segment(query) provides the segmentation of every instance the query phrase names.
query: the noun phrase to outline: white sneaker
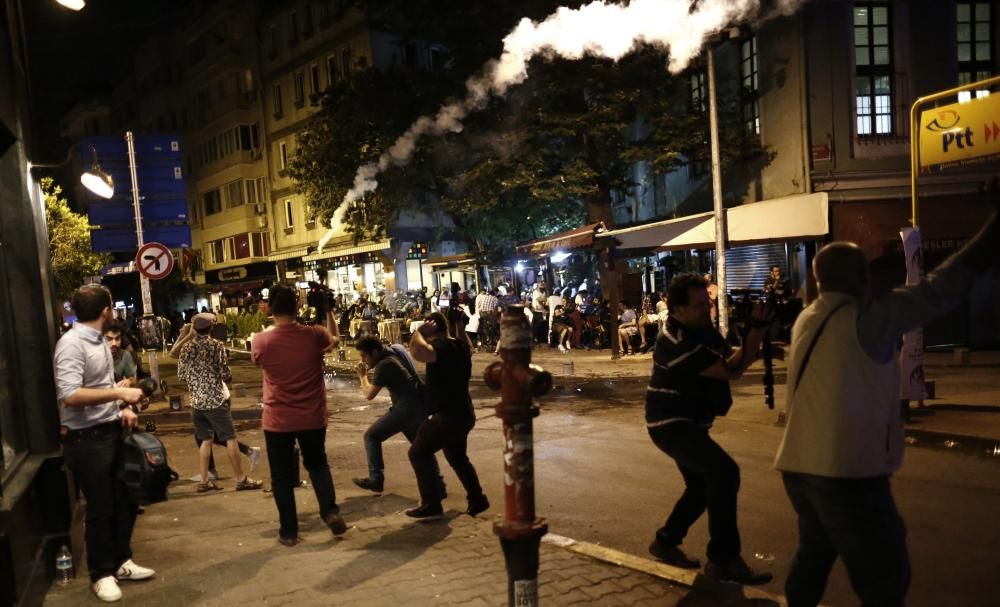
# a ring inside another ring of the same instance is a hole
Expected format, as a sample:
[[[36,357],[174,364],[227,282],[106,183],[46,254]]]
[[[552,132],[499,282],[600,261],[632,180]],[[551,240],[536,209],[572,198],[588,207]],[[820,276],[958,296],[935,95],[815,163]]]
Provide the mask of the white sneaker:
[[[106,576],[98,580],[92,584],[92,589],[97,597],[102,601],[107,602],[115,602],[122,599],[122,593],[114,576]]]
[[[565,347],[561,344],[559,344],[558,348],[560,352],[564,353],[567,351]]]
[[[252,447],[247,455],[249,460],[250,468],[250,472],[253,472],[255,470],[259,463],[262,451],[260,447]]]
[[[193,476],[188,479],[189,481],[199,483],[204,482],[200,473]],[[218,480],[216,472],[210,470],[208,474],[208,480],[213,481]]]
[[[129,581],[144,580],[153,577],[156,572],[152,569],[140,566],[130,559],[122,564],[115,576],[119,580],[131,580]]]

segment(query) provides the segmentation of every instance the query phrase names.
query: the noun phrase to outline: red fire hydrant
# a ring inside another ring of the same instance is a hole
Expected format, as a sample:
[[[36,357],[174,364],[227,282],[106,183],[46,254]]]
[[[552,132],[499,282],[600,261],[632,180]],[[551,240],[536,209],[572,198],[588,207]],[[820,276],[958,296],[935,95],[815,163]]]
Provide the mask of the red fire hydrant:
[[[500,361],[492,363],[484,372],[484,379],[490,388],[501,391],[501,401],[496,407],[496,415],[503,420],[504,446],[505,504],[504,518],[494,524],[494,531],[500,538],[508,573],[508,604],[512,607],[534,607],[538,605],[537,582],[540,541],[547,531],[547,523],[535,514],[533,447],[533,418],[539,414],[539,408],[532,403],[532,398],[544,395],[551,389],[552,381],[551,375],[539,367],[531,364],[532,336],[531,324],[525,316],[523,306],[509,306],[501,318]]]

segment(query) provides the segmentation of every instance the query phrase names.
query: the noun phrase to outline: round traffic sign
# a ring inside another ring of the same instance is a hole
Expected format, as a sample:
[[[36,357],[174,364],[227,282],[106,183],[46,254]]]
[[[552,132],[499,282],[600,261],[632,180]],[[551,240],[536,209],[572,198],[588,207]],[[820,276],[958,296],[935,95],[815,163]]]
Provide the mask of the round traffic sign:
[[[172,272],[174,265],[174,260],[172,252],[163,244],[153,242],[144,244],[138,251],[135,260],[136,266],[141,274],[151,280],[157,280],[165,278]]]

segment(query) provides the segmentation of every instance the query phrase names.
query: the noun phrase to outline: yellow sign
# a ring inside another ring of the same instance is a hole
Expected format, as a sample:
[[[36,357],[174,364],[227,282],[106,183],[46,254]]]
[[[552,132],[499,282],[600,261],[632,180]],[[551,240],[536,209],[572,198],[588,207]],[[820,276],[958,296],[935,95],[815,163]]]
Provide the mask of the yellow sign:
[[[925,170],[937,170],[948,167],[978,163],[1000,157],[1000,94],[925,110],[921,113],[919,135],[920,167]]]

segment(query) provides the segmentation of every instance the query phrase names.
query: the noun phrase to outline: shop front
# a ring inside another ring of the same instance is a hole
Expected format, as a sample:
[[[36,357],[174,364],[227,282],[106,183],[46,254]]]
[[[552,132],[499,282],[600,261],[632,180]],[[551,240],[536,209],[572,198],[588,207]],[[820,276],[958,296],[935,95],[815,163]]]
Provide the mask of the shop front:
[[[307,255],[302,258],[304,265],[302,282],[316,282],[324,284],[347,304],[357,301],[364,294],[374,297],[381,293],[391,292],[396,289],[395,271],[392,254],[392,239],[383,240],[352,245],[331,246],[321,253]]]
[[[574,292],[582,287],[593,293],[596,287],[597,269],[597,257],[593,249],[595,236],[606,231],[605,223],[598,222],[516,246],[517,262],[515,266],[516,283],[513,287],[520,292],[526,291],[535,283],[543,281],[552,288],[560,291],[568,287]]]
[[[211,311],[230,314],[242,312],[251,312],[259,309],[262,302],[267,299],[264,296],[265,290],[276,282],[275,266],[268,261],[243,266],[207,271],[205,288],[207,294],[208,306]]]

